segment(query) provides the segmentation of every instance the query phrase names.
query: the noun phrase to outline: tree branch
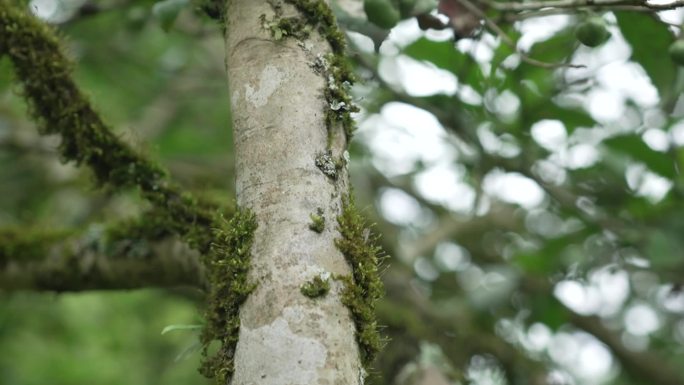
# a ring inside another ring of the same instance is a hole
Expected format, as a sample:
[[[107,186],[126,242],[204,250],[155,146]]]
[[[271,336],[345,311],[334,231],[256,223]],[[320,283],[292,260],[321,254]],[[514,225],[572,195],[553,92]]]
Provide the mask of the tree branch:
[[[521,2],[505,2],[486,0],[481,0],[481,2],[498,11],[507,12],[511,12],[532,11],[550,8],[562,8],[575,9],[583,7],[594,7],[609,8],[623,6],[632,6],[653,11],[670,10],[684,6],[684,0],[677,0],[662,4],[654,3],[649,3],[643,0],[557,0]]]
[[[23,95],[27,101],[31,115],[41,128],[41,134],[59,134],[62,140],[58,149],[63,159],[90,166],[99,184],[106,184],[119,189],[137,187],[145,198],[166,215],[168,227],[203,254],[207,252],[213,240],[213,234],[206,228],[219,228],[222,224],[217,217],[217,206],[208,202],[203,202],[183,191],[169,179],[164,169],[134,150],[113,133],[94,109],[71,77],[72,64],[66,57],[52,29],[18,7],[5,0],[0,0],[0,56],[6,55],[12,63],[18,80],[23,85]]]
[[[525,53],[518,49],[516,42],[508,36],[498,24],[485,14],[485,12],[468,0],[456,0],[465,8],[484,21],[486,26],[496,33],[502,40],[506,44],[514,50],[520,57],[522,61],[535,66],[548,69],[553,69],[562,67],[577,68],[585,68],[585,65],[579,65],[568,63],[550,63],[541,61],[530,57]]]
[[[0,229],[0,291],[34,290],[63,292],[68,291],[137,289],[137,288],[190,286],[204,288],[204,271],[196,252],[171,237],[165,232],[143,232],[139,222],[112,225],[108,227],[95,225],[78,234],[69,231],[35,230],[20,228],[10,228]]]

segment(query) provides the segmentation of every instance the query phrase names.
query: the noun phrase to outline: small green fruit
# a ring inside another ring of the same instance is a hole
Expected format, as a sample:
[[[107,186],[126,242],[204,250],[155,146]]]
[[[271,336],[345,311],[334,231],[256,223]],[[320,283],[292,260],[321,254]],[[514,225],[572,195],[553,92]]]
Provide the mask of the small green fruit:
[[[684,66],[684,40],[677,40],[671,44],[669,48],[669,53],[670,57],[677,65]]]
[[[390,29],[398,23],[400,19],[400,14],[398,9],[392,4],[391,0],[364,0],[364,10],[370,22],[384,29]]]
[[[594,16],[581,23],[577,28],[576,33],[577,39],[583,44],[590,47],[597,47],[606,41],[610,36],[610,34],[606,28],[604,20],[600,17]]]

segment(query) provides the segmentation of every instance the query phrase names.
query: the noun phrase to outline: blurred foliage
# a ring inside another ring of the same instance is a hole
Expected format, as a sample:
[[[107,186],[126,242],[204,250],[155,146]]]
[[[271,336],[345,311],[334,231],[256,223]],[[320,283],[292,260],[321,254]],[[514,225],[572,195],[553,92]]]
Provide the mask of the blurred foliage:
[[[1,384],[6,385],[44,384],[48,380],[56,384],[81,384],[85,383],[112,384],[204,383],[196,372],[200,355],[192,355],[185,359],[180,355],[197,340],[197,332],[174,332],[163,335],[159,334],[165,326],[172,323],[197,321],[197,310],[194,305],[175,296],[153,291],[139,291],[130,293],[90,294],[64,294],[57,296],[33,294],[14,294],[0,298],[0,345],[3,353],[0,357]]]
[[[528,45],[527,56],[544,62],[586,64],[587,68],[544,68],[522,60],[509,45],[486,30],[456,42],[447,31],[420,32],[414,19],[401,22],[398,29],[414,34],[410,41],[390,37],[378,51],[354,46],[357,71],[364,82],[354,89],[364,110],[359,116],[361,127],[351,148],[353,182],[359,203],[377,224],[383,246],[393,257],[384,275],[388,291],[378,310],[390,342],[378,361],[372,384],[412,384],[437,373],[469,384],[682,384],[667,380],[684,378],[684,279],[684,179],[683,71],[667,58],[667,49],[675,39],[674,29],[649,13],[604,13],[612,38],[594,50],[578,45],[574,27],[581,16],[554,16],[547,25],[500,24],[510,37],[524,41],[533,29],[549,29]],[[170,168],[172,175],[190,190],[231,202],[234,193],[229,106],[220,26],[196,11],[195,1],[110,0],[97,3],[97,11],[85,11],[83,1],[66,2],[55,21],[76,63],[76,80],[118,134]],[[0,384],[78,383],[177,384],[203,381],[197,372],[199,354],[175,360],[197,337],[191,330],[159,335],[164,326],[197,324],[198,303],[182,292],[143,291],[113,294],[0,294]],[[40,138],[25,117],[26,107],[16,93],[7,59],[0,62],[0,226],[32,225],[73,228],[134,215],[145,209],[136,194],[95,190],[88,172],[58,162],[54,138]],[[416,92],[410,85],[414,73],[405,69],[436,72],[456,85],[453,91]]]

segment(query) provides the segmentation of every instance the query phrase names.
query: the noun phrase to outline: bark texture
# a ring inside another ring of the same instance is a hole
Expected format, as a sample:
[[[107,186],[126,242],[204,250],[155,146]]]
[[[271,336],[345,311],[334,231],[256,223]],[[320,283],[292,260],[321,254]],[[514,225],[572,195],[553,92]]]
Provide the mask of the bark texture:
[[[282,17],[299,16],[294,7],[274,1],[258,0],[235,0],[228,3],[226,46],[228,76],[231,98],[236,159],[236,181],[238,205],[253,210],[257,220],[250,278],[258,285],[240,311],[241,328],[235,355],[235,373],[231,383],[235,385],[305,385],[320,384],[335,385],[362,384],[364,375],[349,310],[341,303],[342,283],[330,279],[331,290],[323,297],[311,298],[302,294],[301,287],[315,278],[350,274],[350,268],[333,240],[340,237],[335,218],[341,213],[342,196],[347,190],[347,173],[342,169],[334,179],[317,167],[316,160],[330,148],[334,159],[341,159],[346,145],[342,128],[336,127],[329,147],[325,114],[330,107],[323,96],[328,79],[314,68],[316,59],[331,52],[331,46],[315,31],[304,41],[289,37],[276,40],[263,22],[275,18],[274,5],[281,7]],[[324,227],[320,233],[311,228],[312,214],[324,217]]]

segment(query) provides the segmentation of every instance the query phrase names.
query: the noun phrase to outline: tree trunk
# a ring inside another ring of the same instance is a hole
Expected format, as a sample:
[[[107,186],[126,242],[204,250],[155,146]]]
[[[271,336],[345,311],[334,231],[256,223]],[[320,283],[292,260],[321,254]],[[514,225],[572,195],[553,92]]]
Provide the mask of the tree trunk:
[[[316,70],[316,61],[332,51],[329,43],[314,29],[306,39],[279,36],[269,25],[275,20],[291,17],[304,17],[291,5],[271,0],[228,0],[226,38],[226,58],[233,117],[238,205],[253,210],[258,223],[254,238],[250,279],[258,285],[240,310],[240,332],[234,359],[235,372],[231,383],[235,385],[263,385],[362,384],[364,376],[352,318],[341,300],[343,284],[330,278],[330,293],[313,299],[302,294],[302,286],[318,277],[326,281],[331,277],[350,274],[350,268],[343,255],[335,246],[335,239],[340,237],[335,218],[341,213],[343,196],[348,192],[348,177],[344,168],[331,175],[317,161],[330,150],[334,159],[342,159],[347,140],[341,127],[327,127],[326,112],[330,107],[324,95],[328,82],[326,74]],[[312,229],[312,218],[325,220],[317,230]]]

